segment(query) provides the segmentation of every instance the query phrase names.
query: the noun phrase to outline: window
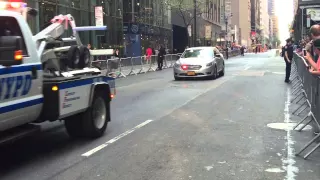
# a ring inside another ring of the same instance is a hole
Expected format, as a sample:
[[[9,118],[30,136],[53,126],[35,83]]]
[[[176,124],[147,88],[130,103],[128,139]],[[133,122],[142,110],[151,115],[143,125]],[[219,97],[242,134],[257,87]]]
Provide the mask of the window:
[[[20,36],[22,39],[21,50],[23,51],[23,55],[28,56],[28,52],[25,44],[24,37],[22,33],[21,29],[16,19],[12,17],[7,17],[3,16],[1,17],[0,18],[0,22],[1,26],[0,33],[0,38],[8,36]],[[8,57],[7,53],[0,53],[0,55],[1,59],[6,58]],[[0,44],[2,48],[3,46],[3,42],[0,41]]]
[[[43,3],[40,7],[39,14],[40,14],[39,18],[40,22],[40,30],[41,30],[47,27],[51,24],[50,22],[53,17],[57,15],[56,11],[57,9],[56,10],[56,5],[51,4],[47,3]]]
[[[211,48],[207,48],[205,49],[189,49],[184,52],[181,57],[184,58],[197,58],[202,57],[206,58],[211,57],[209,58],[213,57],[213,52]]]

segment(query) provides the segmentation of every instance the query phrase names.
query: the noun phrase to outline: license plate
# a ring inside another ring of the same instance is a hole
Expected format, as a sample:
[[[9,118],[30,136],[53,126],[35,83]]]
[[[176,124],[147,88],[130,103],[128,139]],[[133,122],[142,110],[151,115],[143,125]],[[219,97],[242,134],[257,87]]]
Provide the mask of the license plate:
[[[187,74],[189,76],[195,76],[196,75],[194,71],[188,71]]]

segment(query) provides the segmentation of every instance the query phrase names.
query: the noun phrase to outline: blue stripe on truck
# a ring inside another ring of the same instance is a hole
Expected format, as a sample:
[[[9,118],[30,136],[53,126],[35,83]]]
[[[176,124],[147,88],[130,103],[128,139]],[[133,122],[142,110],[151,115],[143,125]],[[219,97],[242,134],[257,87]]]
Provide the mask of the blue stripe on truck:
[[[36,99],[27,101],[14,104],[8,106],[0,107],[0,114],[9,112],[17,110],[28,107],[36,105],[43,103],[44,98],[40,98]]]
[[[81,86],[87,85],[91,84],[95,82],[95,79],[99,79],[100,80],[96,82],[108,82],[110,86],[110,88],[114,88],[114,83],[111,83],[115,81],[115,79],[111,77],[95,77],[93,78],[86,79],[80,80],[73,80],[68,82],[64,82],[60,84],[59,83],[59,88],[60,90],[65,89]]]
[[[19,65],[8,67],[6,67],[0,66],[0,75],[3,75],[17,73],[31,71],[32,66],[33,67],[37,69],[35,70],[40,70],[42,69],[42,65],[40,64],[22,64],[24,65]]]

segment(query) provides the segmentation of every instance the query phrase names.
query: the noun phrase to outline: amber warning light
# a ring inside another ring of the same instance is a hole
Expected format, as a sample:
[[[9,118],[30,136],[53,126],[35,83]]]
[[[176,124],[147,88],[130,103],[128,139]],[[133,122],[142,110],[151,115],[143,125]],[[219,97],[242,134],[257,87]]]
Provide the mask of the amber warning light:
[[[15,60],[20,61],[23,59],[23,55],[21,50],[17,50],[19,51],[15,51],[14,58]]]

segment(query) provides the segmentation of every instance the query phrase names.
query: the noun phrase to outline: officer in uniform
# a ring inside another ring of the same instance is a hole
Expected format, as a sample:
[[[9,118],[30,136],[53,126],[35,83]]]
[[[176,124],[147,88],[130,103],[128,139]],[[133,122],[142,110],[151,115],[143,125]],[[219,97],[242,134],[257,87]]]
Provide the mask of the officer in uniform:
[[[291,65],[293,57],[293,48],[292,41],[290,38],[286,40],[286,44],[284,48],[284,58],[286,65],[286,71],[285,82],[288,83],[290,82],[289,78],[290,78],[291,69]]]

